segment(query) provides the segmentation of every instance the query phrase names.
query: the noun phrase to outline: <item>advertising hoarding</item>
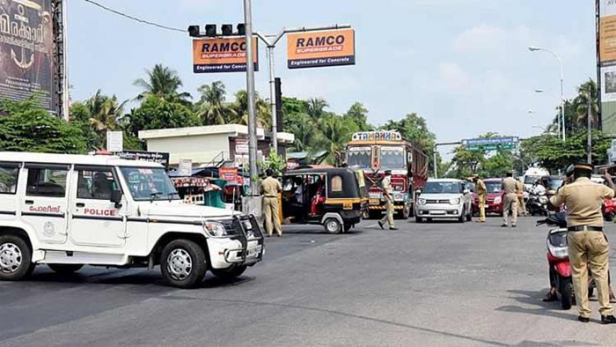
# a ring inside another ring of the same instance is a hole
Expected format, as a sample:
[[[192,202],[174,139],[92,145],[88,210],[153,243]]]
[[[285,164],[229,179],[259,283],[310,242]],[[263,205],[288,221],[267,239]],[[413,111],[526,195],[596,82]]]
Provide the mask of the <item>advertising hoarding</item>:
[[[289,34],[287,42],[288,50],[288,69],[350,65],[355,65],[355,32],[352,28],[343,30],[334,30],[311,32],[306,32]]]
[[[53,37],[53,21],[51,0],[14,0],[0,2],[0,97],[15,101],[22,101],[34,95],[38,104],[45,109],[52,111],[57,111],[54,101],[55,89],[53,59],[54,46]]]
[[[601,91],[600,98],[601,96],[601,119],[603,131],[609,134],[616,134],[616,0],[597,0],[597,3],[599,11],[597,40],[598,64],[598,79],[600,83],[599,87]]]
[[[242,37],[237,38],[202,38],[193,40],[193,69],[194,73],[210,73],[233,72],[246,72],[246,40]],[[253,58],[255,71],[258,71],[258,41],[256,37],[253,40]]]

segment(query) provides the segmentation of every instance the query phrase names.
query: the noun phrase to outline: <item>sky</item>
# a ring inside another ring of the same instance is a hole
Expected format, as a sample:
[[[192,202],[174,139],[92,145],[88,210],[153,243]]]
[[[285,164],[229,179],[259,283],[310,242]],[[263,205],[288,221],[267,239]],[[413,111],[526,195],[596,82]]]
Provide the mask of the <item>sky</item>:
[[[331,111],[343,113],[357,100],[369,109],[369,123],[380,125],[414,112],[425,118],[431,131],[436,134],[438,142],[461,141],[489,132],[526,137],[540,134],[553,117],[558,101],[560,72],[556,58],[544,52],[528,52],[529,45],[551,49],[563,59],[565,80],[565,97],[573,97],[579,84],[596,76],[594,1],[566,0],[352,0],[253,0],[254,30],[275,35],[284,27],[306,27],[350,23],[356,32],[356,66],[288,70],[286,63],[286,39],[281,40],[275,52],[276,75],[282,79],[284,96],[304,98],[320,97],[327,100]],[[191,40],[186,33],[167,31],[132,21],[102,10],[83,0],[69,0],[68,4],[69,74],[72,100],[84,100],[100,89],[106,94],[115,94],[120,100],[133,99],[141,90],[132,84],[155,64],[161,63],[177,71],[184,84],[184,90],[198,98],[197,87],[218,80],[225,82],[230,99],[238,89],[245,89],[246,79],[244,73],[194,74],[192,70]],[[95,0],[104,5],[153,22],[184,29],[193,24],[243,23],[243,0]],[[256,73],[256,89],[261,96],[269,97],[267,63],[264,45],[259,44],[260,71]],[[541,95],[534,92],[537,88],[547,91]],[[446,155],[452,148],[444,148],[440,152]]]

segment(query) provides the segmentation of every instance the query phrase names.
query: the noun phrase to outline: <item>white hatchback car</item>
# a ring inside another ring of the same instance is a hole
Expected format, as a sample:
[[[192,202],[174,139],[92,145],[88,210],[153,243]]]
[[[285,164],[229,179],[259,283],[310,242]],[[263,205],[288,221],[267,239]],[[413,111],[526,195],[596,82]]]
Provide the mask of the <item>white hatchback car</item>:
[[[163,277],[173,286],[187,288],[198,285],[209,270],[218,277],[231,278],[239,276],[249,267],[262,260],[264,250],[263,235],[254,217],[216,208],[186,204],[181,200],[162,165],[141,161],[122,160],[117,157],[0,152],[0,280],[19,280],[29,275],[37,264],[45,264],[58,273],[76,272],[84,265],[111,267],[153,267],[160,264]]]
[[[420,223],[425,220],[430,221],[436,218],[456,218],[460,222],[471,221],[472,217],[472,198],[470,190],[468,186],[468,182],[457,179],[429,179],[419,196],[417,200],[415,214],[416,222]]]

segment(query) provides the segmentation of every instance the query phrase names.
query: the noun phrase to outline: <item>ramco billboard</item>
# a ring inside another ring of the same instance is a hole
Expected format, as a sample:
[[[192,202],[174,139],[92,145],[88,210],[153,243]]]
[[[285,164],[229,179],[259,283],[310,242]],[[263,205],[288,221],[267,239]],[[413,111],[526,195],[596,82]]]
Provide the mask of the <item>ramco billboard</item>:
[[[288,48],[288,69],[335,66],[350,65],[355,65],[355,33],[353,29],[346,29],[344,30],[337,30],[297,33],[289,34],[287,42]]]
[[[57,111],[54,99],[55,90],[53,60],[53,24],[51,0],[1,0],[0,8],[0,97],[16,101],[21,101],[35,95],[40,106],[51,111]]]
[[[197,39],[193,40],[193,67],[194,73],[208,73],[231,72],[246,72],[246,40],[243,38],[213,38]],[[257,38],[253,38],[253,59],[256,72],[258,70],[258,45]]]

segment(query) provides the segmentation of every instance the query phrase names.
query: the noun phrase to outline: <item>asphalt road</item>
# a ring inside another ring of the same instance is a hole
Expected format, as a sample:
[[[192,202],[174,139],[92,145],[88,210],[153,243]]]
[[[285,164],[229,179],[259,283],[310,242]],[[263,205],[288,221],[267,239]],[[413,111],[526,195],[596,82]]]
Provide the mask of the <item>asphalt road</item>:
[[[548,287],[545,241],[548,227],[534,227],[535,218],[521,218],[518,229],[500,228],[500,219],[495,217],[482,224],[433,223],[427,224],[399,221],[399,231],[379,230],[371,220],[364,223],[347,235],[327,235],[318,227],[286,227],[284,237],[268,239],[266,259],[235,282],[224,283],[208,275],[201,288],[187,291],[165,287],[158,271],[85,268],[76,276],[60,277],[41,265],[28,282],[0,283],[0,346],[345,346],[616,346],[616,326],[603,326],[598,323],[598,305],[594,300],[591,324],[577,323],[577,309],[561,311],[558,303],[545,304],[541,300]],[[616,241],[616,225],[609,225],[607,234]]]

